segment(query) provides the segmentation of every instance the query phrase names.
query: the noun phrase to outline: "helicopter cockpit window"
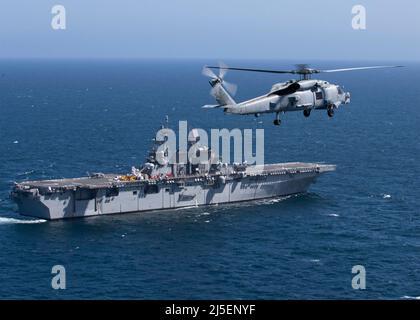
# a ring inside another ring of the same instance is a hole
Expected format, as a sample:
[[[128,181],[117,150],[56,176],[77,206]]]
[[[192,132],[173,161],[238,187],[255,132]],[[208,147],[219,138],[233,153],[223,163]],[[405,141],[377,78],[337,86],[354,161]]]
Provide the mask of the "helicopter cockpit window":
[[[323,96],[322,91],[318,91],[317,93],[316,91],[316,99],[318,100],[322,100],[323,98]]]

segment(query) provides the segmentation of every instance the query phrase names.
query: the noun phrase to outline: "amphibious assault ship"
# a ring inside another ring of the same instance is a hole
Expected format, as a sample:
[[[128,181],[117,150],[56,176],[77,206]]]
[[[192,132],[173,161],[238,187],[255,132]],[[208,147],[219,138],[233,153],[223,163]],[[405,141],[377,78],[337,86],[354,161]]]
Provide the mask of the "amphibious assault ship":
[[[229,203],[279,197],[306,192],[309,187],[321,173],[336,170],[334,165],[295,162],[258,165],[249,165],[245,163],[226,164],[216,160],[205,163],[193,164],[188,160],[184,163],[172,163],[165,158],[165,153],[159,150],[162,143],[155,140],[144,164],[139,168],[132,167],[131,174],[106,174],[98,173],[79,178],[16,182],[10,196],[18,204],[18,212],[23,215],[50,220],[68,218],[127,213]],[[198,140],[193,136],[187,143],[192,144]],[[208,148],[203,146],[201,151],[212,151]],[[176,156],[180,156],[178,149]]]

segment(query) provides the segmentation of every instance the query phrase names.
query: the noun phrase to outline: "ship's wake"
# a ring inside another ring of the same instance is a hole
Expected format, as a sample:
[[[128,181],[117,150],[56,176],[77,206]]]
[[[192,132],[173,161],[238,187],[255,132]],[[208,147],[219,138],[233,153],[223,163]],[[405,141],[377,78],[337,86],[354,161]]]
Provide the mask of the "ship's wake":
[[[48,220],[40,219],[20,219],[5,217],[0,217],[0,225],[5,224],[32,224],[43,223],[47,221]]]

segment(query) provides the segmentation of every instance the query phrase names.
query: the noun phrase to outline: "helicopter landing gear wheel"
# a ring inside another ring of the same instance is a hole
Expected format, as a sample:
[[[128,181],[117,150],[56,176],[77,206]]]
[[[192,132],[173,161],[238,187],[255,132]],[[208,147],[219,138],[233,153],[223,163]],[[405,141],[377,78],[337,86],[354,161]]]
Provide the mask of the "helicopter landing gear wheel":
[[[327,111],[327,113],[329,117],[333,117],[334,115],[334,109],[333,108],[329,108]]]
[[[274,125],[279,126],[281,123],[281,121],[279,117],[279,113],[276,113],[276,118],[273,122]]]
[[[309,117],[311,113],[311,109],[305,109],[303,112],[303,113],[305,117]]]

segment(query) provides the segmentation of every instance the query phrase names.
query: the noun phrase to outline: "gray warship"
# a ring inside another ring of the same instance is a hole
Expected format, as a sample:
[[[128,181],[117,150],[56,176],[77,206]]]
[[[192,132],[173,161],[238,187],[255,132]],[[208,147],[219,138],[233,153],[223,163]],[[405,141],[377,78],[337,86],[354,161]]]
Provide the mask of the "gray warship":
[[[162,143],[154,140],[145,162],[140,168],[132,167],[131,174],[110,174],[96,173],[86,177],[66,179],[18,182],[14,186],[10,195],[18,207],[18,212],[22,215],[51,220],[112,214],[118,214],[209,205],[214,205],[280,197],[306,192],[320,174],[335,170],[335,165],[297,162],[254,165],[243,163],[228,164],[219,162],[194,164],[188,161],[184,164],[168,164],[157,160],[159,147]]]

